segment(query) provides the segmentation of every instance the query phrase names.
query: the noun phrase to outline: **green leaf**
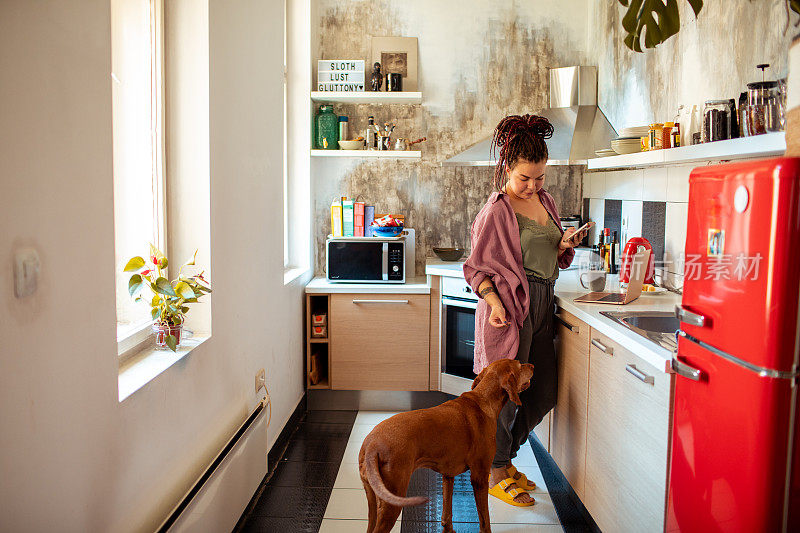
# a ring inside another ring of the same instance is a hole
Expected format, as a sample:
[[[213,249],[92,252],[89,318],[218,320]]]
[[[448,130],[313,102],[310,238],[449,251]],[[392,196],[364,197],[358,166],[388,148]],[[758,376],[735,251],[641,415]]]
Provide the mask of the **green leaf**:
[[[168,347],[174,352],[176,352],[177,344],[177,338],[173,335],[171,334],[166,337],[165,341]]]
[[[161,297],[156,294],[154,294],[150,304],[153,308],[154,307],[158,306],[161,301]]]
[[[184,300],[184,303],[198,303],[198,298],[188,298]]]
[[[142,277],[138,274],[134,274],[129,280],[128,287],[129,293],[132,297],[141,289],[142,285]]]
[[[180,281],[175,287],[175,290],[178,295],[185,300],[185,299],[194,298],[196,297],[195,293],[192,289],[188,283]]]
[[[162,256],[162,257],[159,258],[158,262],[158,266],[160,269],[164,269],[168,266],[168,262],[167,258]]]
[[[702,8],[703,6],[703,0],[687,0],[694,12],[695,16],[697,16]],[[796,2],[799,0],[793,0],[792,1]]]
[[[643,36],[645,48],[654,48],[679,32],[680,28],[680,20],[678,0],[618,0],[621,5],[628,8],[622,20],[622,26],[629,33],[624,39],[625,45],[630,49],[637,52],[642,52],[641,40]],[[691,6],[695,14],[699,14],[703,4],[702,0],[687,0]]]
[[[185,313],[184,314],[188,313],[190,307],[184,306],[180,308],[181,313]]]
[[[141,269],[145,264],[144,258],[137,256],[129,260],[124,269],[125,272],[135,271]]]
[[[183,265],[186,266],[191,266],[196,264],[196,256],[198,252],[197,248],[194,253],[192,258]]]
[[[154,321],[155,320],[161,316],[161,309],[157,307],[156,307],[152,309],[151,310],[151,317]]]
[[[174,289],[170,283],[167,279],[163,277],[158,277],[155,283],[156,287],[156,291],[162,294],[169,296],[177,296]]]

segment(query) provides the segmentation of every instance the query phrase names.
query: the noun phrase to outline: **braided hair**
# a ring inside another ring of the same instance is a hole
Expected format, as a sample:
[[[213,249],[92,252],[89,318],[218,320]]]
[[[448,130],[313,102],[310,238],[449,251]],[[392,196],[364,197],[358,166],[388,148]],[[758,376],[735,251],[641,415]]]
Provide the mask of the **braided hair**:
[[[540,116],[527,114],[525,115],[510,115],[501,120],[495,129],[491,146],[491,152],[494,156],[499,148],[499,155],[493,179],[493,185],[498,190],[502,190],[506,181],[506,169],[512,169],[520,158],[537,163],[548,159],[548,152],[545,140],[553,136],[554,128],[547,118]]]

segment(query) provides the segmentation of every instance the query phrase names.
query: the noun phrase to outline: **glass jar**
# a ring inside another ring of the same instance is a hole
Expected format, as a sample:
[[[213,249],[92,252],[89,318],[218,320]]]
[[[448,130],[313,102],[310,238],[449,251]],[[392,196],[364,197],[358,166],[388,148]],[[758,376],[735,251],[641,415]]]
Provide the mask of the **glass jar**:
[[[338,117],[333,111],[333,106],[328,104],[321,104],[315,119],[315,125],[316,129],[315,140],[315,148],[320,149],[328,149],[333,150],[338,149],[339,122]]]
[[[730,139],[730,121],[729,117],[730,109],[728,100],[709,100],[705,102],[703,114],[702,143]]]
[[[648,150],[656,150],[662,148],[662,135],[663,123],[654,123],[649,125],[648,146]]]
[[[661,135],[662,141],[662,149],[667,149],[672,147],[672,130],[674,126],[674,122],[665,122],[663,126]]]

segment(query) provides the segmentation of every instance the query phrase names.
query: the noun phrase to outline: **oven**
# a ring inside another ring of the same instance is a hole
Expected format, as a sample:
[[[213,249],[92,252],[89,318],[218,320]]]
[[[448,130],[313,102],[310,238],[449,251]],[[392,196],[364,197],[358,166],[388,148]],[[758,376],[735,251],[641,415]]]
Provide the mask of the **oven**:
[[[473,371],[473,362],[475,339],[475,315],[478,302],[478,297],[462,277],[441,277],[441,390],[447,393],[457,395],[469,390],[475,375]]]

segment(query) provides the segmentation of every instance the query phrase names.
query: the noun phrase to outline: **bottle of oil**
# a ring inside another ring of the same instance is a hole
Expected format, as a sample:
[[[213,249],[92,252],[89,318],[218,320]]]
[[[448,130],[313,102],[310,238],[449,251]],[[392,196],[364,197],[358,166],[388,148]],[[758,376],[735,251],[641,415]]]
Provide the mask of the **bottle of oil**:
[[[607,273],[611,273],[611,243],[610,228],[604,228],[603,247],[604,245],[604,269]]]
[[[618,237],[617,231],[614,231],[612,237],[610,251],[610,274],[618,274],[618,269],[617,262],[619,250],[618,251],[619,246]]]

